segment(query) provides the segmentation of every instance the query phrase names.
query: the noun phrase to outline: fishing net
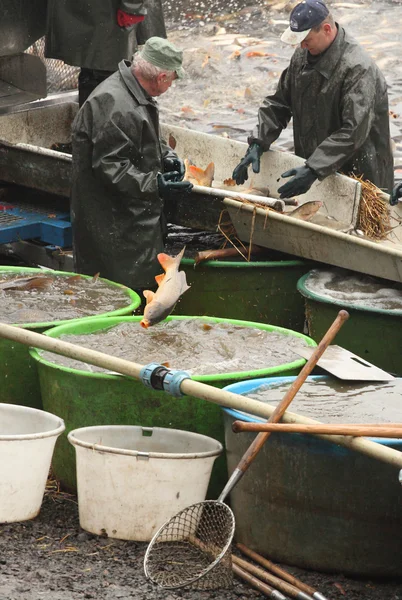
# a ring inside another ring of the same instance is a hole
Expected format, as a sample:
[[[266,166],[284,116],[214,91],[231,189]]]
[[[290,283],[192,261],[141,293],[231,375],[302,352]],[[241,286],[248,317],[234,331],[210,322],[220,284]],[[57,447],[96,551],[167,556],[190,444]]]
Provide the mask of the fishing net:
[[[37,56],[45,63],[47,76],[47,90],[48,94],[78,89],[78,77],[80,70],[78,67],[70,66],[59,60],[45,58],[44,52],[45,50],[45,37],[43,37],[38,40],[26,50],[26,53]]]
[[[233,580],[231,553],[231,543],[233,538],[235,526],[234,516],[230,508],[222,502],[208,500],[190,506],[180,512],[161,527],[148,546],[144,561],[144,568],[146,576],[161,587],[167,589],[172,589],[186,586],[190,586],[194,589],[214,589],[231,587]]]

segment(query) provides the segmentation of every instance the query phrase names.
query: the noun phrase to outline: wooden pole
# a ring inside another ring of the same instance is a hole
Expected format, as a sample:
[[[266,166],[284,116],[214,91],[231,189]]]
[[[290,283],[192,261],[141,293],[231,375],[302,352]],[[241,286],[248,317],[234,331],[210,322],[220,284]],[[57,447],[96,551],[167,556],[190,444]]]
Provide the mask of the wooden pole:
[[[77,345],[11,325],[0,323],[0,337],[30,346],[59,354],[140,380],[140,373],[143,365],[108,355],[104,353],[81,347]],[[181,384],[180,389],[182,393],[226,407],[249,413],[253,415],[267,419],[276,411],[274,406],[254,400],[190,379],[185,379]],[[390,448],[365,439],[354,438],[346,436],[332,436],[317,434],[319,438],[356,451],[399,468],[402,468],[402,452]],[[306,424],[319,424],[319,422],[287,411],[282,418],[283,422]]]
[[[391,438],[402,438],[402,424],[382,424],[378,425],[364,424],[325,424],[309,425],[281,423],[251,423],[238,420],[233,423],[232,428],[235,433],[244,432],[265,432],[288,433],[318,434],[360,437],[368,436],[368,437]]]

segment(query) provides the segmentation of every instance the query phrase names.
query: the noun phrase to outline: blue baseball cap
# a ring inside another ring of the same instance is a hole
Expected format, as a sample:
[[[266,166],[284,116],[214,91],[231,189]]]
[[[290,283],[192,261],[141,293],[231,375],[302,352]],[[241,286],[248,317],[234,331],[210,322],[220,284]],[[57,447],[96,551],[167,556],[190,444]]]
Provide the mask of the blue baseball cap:
[[[293,9],[290,15],[290,25],[281,36],[281,40],[286,43],[293,45],[300,44],[307,36],[313,27],[315,27],[321,24],[329,14],[329,10],[322,0],[304,0]]]

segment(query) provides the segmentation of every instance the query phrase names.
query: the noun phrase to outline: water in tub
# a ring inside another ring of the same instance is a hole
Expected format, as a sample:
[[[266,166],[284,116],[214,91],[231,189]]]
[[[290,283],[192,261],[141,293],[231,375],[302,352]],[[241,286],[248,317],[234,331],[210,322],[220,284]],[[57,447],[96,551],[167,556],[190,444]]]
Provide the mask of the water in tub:
[[[64,334],[59,339],[142,364],[153,362],[160,362],[173,369],[183,369],[194,375],[204,375],[264,369],[292,362],[301,359],[293,350],[294,346],[307,345],[303,338],[279,332],[260,329],[227,322],[215,322],[206,318],[184,318],[160,323],[146,330],[142,328],[138,322],[126,322],[94,333],[78,335]],[[49,361],[69,367],[92,372],[102,372],[103,369],[50,353],[41,351],[41,355]]]
[[[311,271],[305,282],[305,286],[307,290],[319,296],[328,300],[366,308],[376,310],[380,309],[393,311],[397,310],[402,311],[402,285],[397,283],[341,269],[331,269],[325,270],[317,269]]]
[[[327,423],[402,423],[402,379],[396,379],[386,382],[352,382],[347,382],[331,377],[326,379],[305,382],[293,401],[289,411]],[[290,382],[278,382],[271,386],[263,385],[247,393],[247,397],[276,406],[290,387]]]
[[[12,324],[18,324],[41,323],[87,317],[116,310],[129,305],[132,301],[124,288],[113,285],[98,277],[86,278],[79,275],[57,275],[48,270],[42,273],[22,272],[3,272],[0,276],[0,322]]]

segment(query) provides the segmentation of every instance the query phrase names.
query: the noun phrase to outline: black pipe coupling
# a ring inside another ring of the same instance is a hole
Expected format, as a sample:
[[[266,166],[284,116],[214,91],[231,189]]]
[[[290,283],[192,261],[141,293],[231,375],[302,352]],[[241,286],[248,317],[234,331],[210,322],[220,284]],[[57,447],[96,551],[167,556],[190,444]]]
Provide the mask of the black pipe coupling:
[[[163,390],[175,397],[179,397],[184,396],[180,389],[181,384],[184,379],[190,379],[191,377],[188,372],[180,370],[173,370],[157,363],[150,363],[142,368],[140,374],[140,379],[145,386],[159,391]]]

